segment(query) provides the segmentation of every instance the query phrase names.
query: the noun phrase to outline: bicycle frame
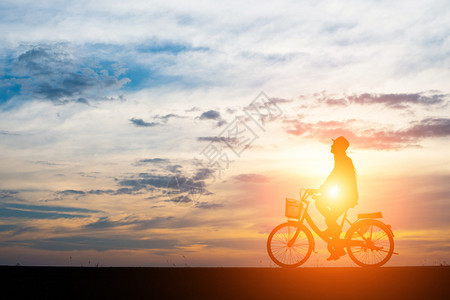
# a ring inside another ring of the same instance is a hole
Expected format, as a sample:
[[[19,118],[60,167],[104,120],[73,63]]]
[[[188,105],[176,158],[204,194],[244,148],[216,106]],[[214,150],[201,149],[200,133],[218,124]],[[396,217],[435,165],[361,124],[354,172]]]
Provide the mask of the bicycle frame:
[[[326,235],[325,235],[324,231],[320,230],[314,222],[308,212],[309,204],[312,202],[306,199],[311,195],[305,191],[302,197],[301,192],[303,190],[300,190],[300,198],[301,202],[305,203],[306,205],[300,218],[298,222],[297,229],[292,239],[288,242],[288,246],[292,246],[297,238],[300,231],[301,230],[299,225],[306,221],[310,228],[323,240],[329,244],[332,240]],[[351,227],[355,223],[351,223],[347,217],[348,208],[344,214],[342,220],[340,228],[341,233],[346,220]],[[313,249],[315,252],[315,244]]]

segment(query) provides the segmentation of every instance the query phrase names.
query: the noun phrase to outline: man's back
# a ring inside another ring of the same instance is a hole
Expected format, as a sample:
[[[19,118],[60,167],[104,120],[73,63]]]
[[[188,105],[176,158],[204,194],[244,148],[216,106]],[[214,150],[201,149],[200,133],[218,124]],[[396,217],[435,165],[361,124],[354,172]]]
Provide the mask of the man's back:
[[[356,179],[356,172],[352,160],[344,153],[342,154],[335,154],[335,161],[334,168],[324,183],[321,187],[321,190],[326,191],[337,187],[337,195],[334,196],[342,203],[347,203],[349,207],[351,207],[357,204],[358,196],[357,184]]]

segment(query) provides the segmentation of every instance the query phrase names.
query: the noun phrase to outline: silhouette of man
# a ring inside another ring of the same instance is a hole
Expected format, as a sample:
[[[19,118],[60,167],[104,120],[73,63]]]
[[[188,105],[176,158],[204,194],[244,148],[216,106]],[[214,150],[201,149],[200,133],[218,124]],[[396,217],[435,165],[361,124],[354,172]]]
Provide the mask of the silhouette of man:
[[[341,136],[333,140],[331,147],[331,151],[334,155],[334,168],[330,174],[317,192],[320,192],[320,196],[316,196],[315,204],[317,208],[325,218],[328,229],[324,232],[335,241],[339,240],[341,228],[337,223],[337,220],[348,208],[353,207],[357,204],[358,196],[356,177],[356,172],[352,160],[347,156],[346,151],[350,144],[345,137]],[[334,243],[334,249],[327,260],[336,260],[345,253],[343,246]]]

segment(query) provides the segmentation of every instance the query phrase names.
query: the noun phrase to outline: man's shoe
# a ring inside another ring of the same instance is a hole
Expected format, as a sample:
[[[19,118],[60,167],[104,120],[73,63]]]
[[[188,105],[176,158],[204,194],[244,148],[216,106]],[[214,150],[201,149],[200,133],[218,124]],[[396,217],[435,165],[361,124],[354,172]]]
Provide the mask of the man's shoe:
[[[335,254],[331,254],[327,259],[327,261],[335,260],[333,261],[335,261],[339,259],[340,257],[340,256]]]
[[[329,257],[328,256],[327,261],[336,260],[340,257],[336,257],[334,253],[331,253]]]
[[[327,261],[336,260],[337,260],[342,256],[346,254],[345,250],[343,248],[339,248],[337,249],[331,253],[329,257],[328,256]]]

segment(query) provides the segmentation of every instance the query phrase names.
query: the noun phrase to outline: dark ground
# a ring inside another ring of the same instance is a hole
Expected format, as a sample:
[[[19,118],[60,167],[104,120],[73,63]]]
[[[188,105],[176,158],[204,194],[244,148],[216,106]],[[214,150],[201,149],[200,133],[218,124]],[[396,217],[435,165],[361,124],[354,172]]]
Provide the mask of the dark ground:
[[[450,267],[385,267],[374,269],[350,268],[302,268],[292,269],[270,268],[130,268],[58,267],[28,267],[4,266],[0,268],[2,292],[0,299],[178,299],[363,299],[450,299]]]

